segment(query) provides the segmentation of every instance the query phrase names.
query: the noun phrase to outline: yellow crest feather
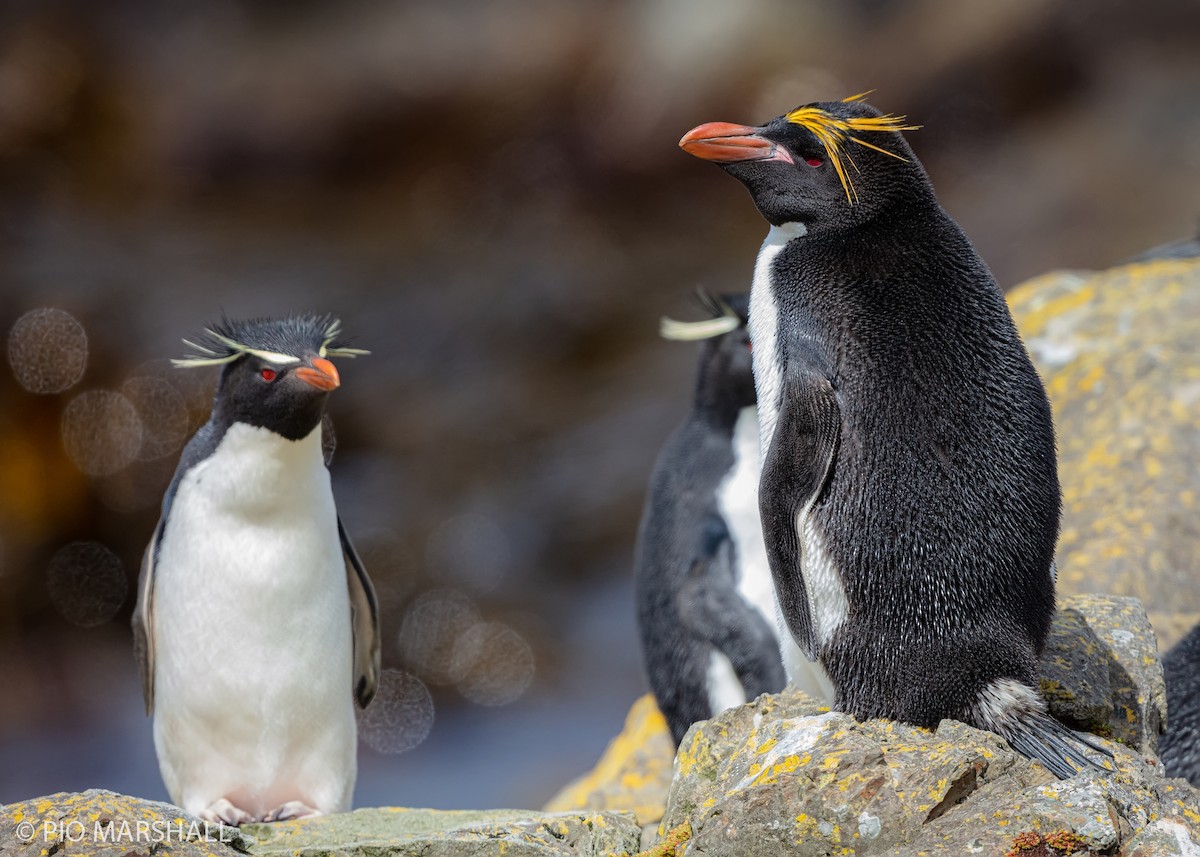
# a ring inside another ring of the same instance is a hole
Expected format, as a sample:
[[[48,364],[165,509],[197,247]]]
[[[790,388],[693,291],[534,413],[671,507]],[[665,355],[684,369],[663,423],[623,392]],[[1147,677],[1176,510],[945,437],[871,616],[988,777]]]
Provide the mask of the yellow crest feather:
[[[805,106],[786,114],[787,121],[801,126],[811,132],[823,146],[851,205],[857,201],[857,196],[842,157],[858,172],[857,166],[844,147],[847,140],[900,160],[908,159],[852,135],[851,132],[881,132],[915,130],[922,126],[904,124],[907,117],[888,114],[876,117],[854,117],[847,119],[837,117],[818,107]],[[871,90],[842,99],[844,103],[861,101],[870,94]]]

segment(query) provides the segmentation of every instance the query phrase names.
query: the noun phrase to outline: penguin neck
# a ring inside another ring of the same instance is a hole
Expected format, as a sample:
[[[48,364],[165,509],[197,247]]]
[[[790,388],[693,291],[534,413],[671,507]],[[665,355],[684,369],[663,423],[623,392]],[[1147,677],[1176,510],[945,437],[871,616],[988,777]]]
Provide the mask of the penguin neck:
[[[772,225],[764,240],[756,261],[751,291],[749,327],[753,350],[753,362],[763,456],[765,455],[772,438],[779,409],[782,390],[782,360],[780,348],[780,308],[773,281],[775,259],[791,241],[801,239],[808,234],[808,227],[802,222],[789,222],[779,225]]]
[[[808,225],[799,221],[789,221],[781,224],[771,224],[760,253],[770,247],[781,248],[792,240],[807,235],[809,231]]]

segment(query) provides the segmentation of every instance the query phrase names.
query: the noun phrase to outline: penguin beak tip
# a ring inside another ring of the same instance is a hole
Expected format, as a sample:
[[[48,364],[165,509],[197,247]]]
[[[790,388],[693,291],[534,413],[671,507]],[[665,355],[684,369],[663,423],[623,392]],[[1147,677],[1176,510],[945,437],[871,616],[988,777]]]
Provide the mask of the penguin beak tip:
[[[311,367],[301,367],[295,370],[295,374],[308,384],[323,392],[329,392],[340,387],[340,377],[335,366],[327,359],[318,357],[311,360]]]

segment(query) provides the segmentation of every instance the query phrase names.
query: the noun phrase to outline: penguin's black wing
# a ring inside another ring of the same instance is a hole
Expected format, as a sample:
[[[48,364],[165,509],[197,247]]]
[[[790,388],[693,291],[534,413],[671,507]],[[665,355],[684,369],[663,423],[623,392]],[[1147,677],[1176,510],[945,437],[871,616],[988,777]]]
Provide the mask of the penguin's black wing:
[[[705,522],[700,555],[693,561],[687,580],[676,595],[677,613],[681,624],[695,638],[705,641],[728,658],[749,700],[763,693],[777,693],[785,687],[786,679],[776,640],[771,628],[759,613],[749,606],[737,591],[733,562],[734,546],[725,522],[717,515],[709,515]]]
[[[154,587],[154,573],[157,550],[165,523],[160,518],[144,554],[139,578],[137,600],[132,617],[135,656],[138,664],[147,716],[152,714],[154,702],[154,605],[153,601]]]
[[[819,644],[802,574],[799,517],[819,497],[829,478],[840,440],[841,414],[836,395],[827,376],[806,366],[791,369],[785,376],[783,398],[774,433],[763,463],[759,492],[761,516],[768,558],[783,614],[797,644],[810,660],[816,660]]]
[[[354,677],[353,692],[361,708],[366,708],[374,698],[378,685],[381,668],[381,649],[378,621],[378,605],[374,589],[363,564],[352,544],[339,517],[338,530],[345,561],[351,608],[354,658]]]

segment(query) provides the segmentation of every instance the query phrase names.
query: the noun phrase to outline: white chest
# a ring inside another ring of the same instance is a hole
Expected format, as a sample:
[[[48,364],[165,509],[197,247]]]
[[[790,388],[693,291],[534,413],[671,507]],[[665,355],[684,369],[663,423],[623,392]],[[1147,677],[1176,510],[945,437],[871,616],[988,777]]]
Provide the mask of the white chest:
[[[731,532],[738,561],[737,590],[744,600],[758,611],[772,627],[776,619],[776,596],[767,558],[759,509],[758,487],[761,468],[758,419],[754,406],[742,409],[735,427],[733,441],[735,463],[718,489],[717,497],[719,510]]]
[[[781,405],[783,371],[779,349],[779,306],[772,279],[774,260],[790,241],[806,234],[808,229],[801,223],[788,223],[781,226],[772,226],[763,242],[756,261],[751,290],[749,328],[753,349],[752,358],[756,388],[761,451],[764,457],[772,439]]]
[[[335,667],[341,692],[349,687],[349,601],[330,480],[321,455],[319,428],[302,440],[292,442],[264,429],[237,423],[229,428],[214,454],[188,471],[178,486],[162,538],[156,570],[155,605],[162,665],[195,670],[245,660],[242,676],[261,672],[254,662],[266,658],[262,670],[276,676],[290,664],[308,672],[314,665],[304,657],[310,655]]]

